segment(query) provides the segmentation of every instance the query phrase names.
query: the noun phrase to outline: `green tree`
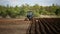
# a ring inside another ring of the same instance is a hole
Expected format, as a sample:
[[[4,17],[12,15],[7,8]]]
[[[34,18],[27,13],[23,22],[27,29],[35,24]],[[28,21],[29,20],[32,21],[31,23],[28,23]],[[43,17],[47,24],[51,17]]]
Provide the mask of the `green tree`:
[[[21,16],[25,16],[26,14],[27,13],[23,10],[21,10],[20,13]]]
[[[1,11],[1,16],[4,18],[6,18],[7,14],[6,11]]]
[[[58,9],[56,9],[55,13],[57,16],[60,12],[60,10]]]

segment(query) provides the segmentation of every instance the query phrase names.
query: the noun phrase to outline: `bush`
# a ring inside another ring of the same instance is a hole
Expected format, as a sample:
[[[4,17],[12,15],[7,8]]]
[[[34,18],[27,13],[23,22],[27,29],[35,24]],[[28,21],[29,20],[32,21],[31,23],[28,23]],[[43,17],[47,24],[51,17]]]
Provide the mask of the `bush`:
[[[1,14],[0,15],[4,18],[6,18],[7,14],[7,12],[5,11],[1,11]]]
[[[35,17],[39,17],[41,15],[37,12],[33,12],[34,16]]]

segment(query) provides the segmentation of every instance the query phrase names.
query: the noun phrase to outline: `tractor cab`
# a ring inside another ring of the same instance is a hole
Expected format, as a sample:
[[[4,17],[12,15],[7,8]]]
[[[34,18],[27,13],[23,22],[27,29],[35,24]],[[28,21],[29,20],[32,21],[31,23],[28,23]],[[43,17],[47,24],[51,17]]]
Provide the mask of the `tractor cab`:
[[[33,12],[32,11],[28,11],[27,14],[27,18],[30,20],[32,20],[33,16]]]

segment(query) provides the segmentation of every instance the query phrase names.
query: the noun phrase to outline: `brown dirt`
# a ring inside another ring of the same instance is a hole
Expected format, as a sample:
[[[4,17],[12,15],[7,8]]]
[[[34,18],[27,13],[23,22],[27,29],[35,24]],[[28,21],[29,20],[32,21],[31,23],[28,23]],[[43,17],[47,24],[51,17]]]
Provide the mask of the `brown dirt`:
[[[26,21],[19,19],[0,19],[0,34],[26,34],[26,32],[30,24],[30,21]]]
[[[59,34],[60,32],[60,18],[34,18],[33,21],[29,22],[31,21],[26,20],[26,21],[23,19],[0,19],[0,34]]]

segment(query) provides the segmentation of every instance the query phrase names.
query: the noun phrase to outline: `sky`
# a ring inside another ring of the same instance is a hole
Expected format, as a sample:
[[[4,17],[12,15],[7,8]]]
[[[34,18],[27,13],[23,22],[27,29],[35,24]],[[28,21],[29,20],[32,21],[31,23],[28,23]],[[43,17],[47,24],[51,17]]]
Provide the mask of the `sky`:
[[[6,7],[7,4],[11,6],[17,6],[15,5],[21,6],[23,4],[35,5],[36,4],[44,6],[49,6],[53,4],[55,4],[60,5],[60,0],[0,0],[0,5],[5,5]]]

